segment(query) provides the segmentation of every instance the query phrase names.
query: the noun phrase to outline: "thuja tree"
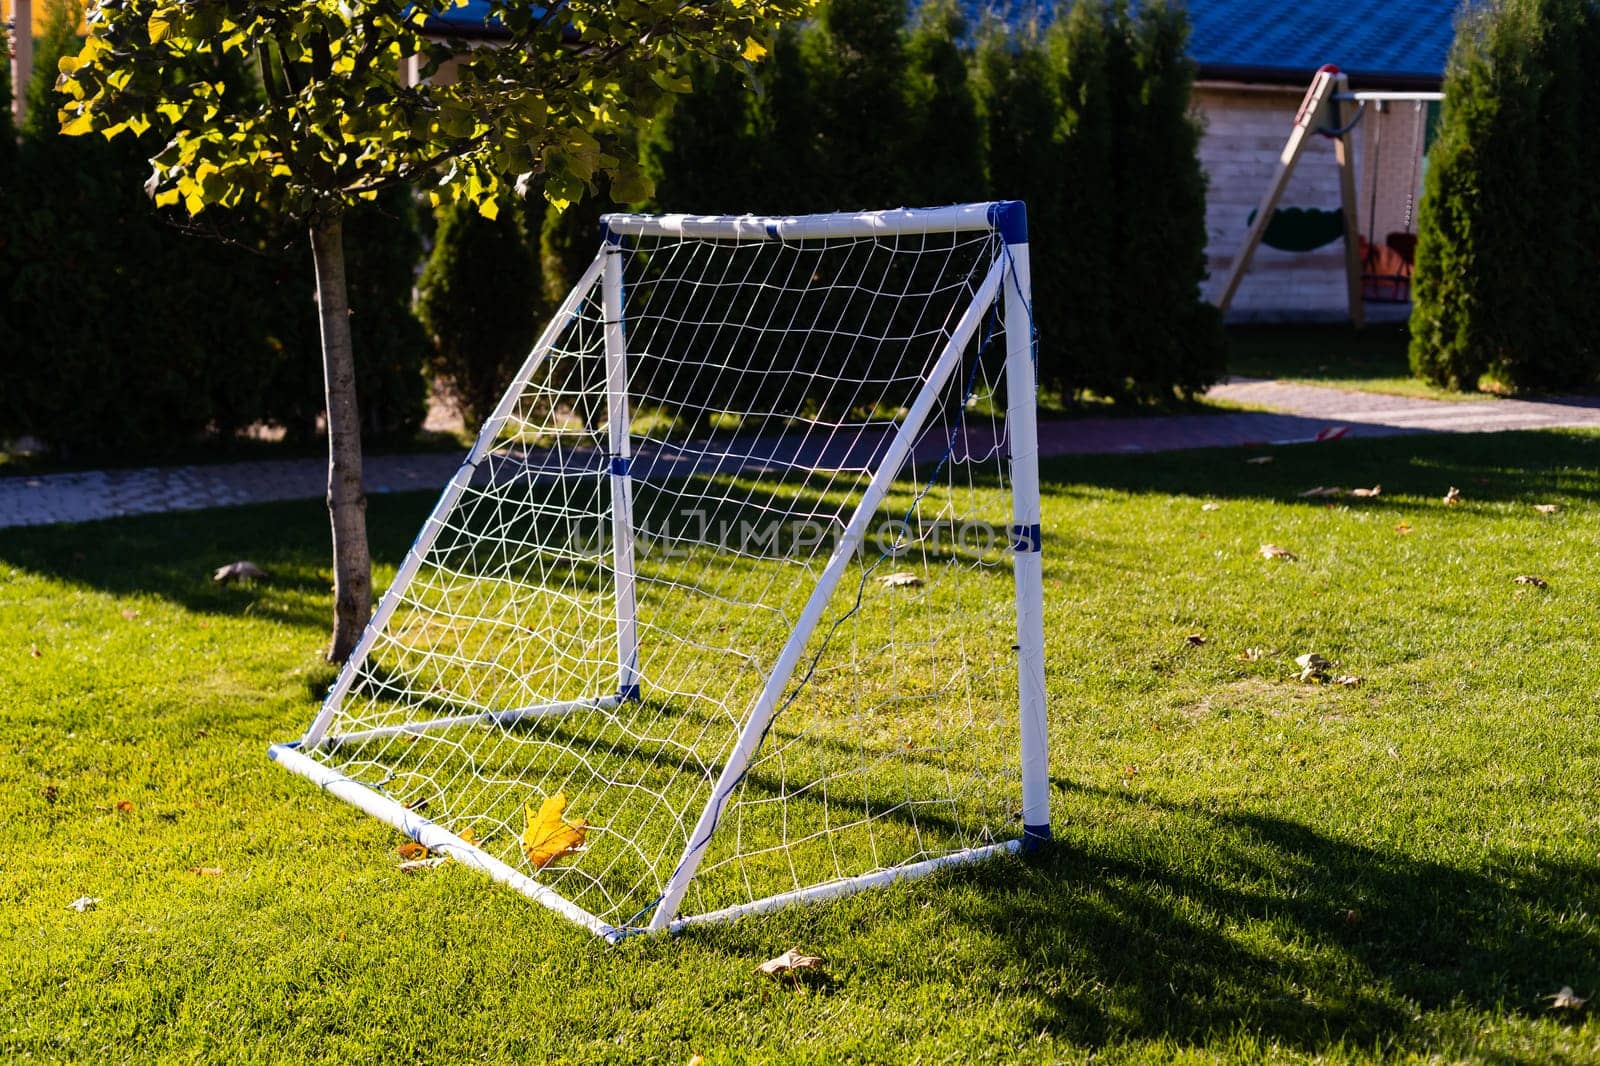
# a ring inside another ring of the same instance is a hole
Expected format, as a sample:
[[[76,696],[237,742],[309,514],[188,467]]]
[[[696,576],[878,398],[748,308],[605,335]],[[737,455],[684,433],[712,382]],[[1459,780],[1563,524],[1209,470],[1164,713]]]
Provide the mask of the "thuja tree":
[[[480,424],[492,411],[533,341],[543,304],[537,252],[524,231],[519,211],[512,209],[488,220],[467,204],[455,204],[441,211],[431,255],[419,281],[418,312],[432,339],[432,368],[469,424]]]
[[[432,5],[393,0],[240,0],[203,4],[177,0],[118,0],[101,4],[81,52],[60,62],[60,89],[70,98],[59,114],[64,134],[156,132],[165,147],[154,156],[147,188],[159,204],[180,204],[190,213],[257,202],[306,224],[315,265],[324,367],[330,461],[328,498],[334,538],[335,603],[330,658],[340,662],[352,651],[370,612],[370,570],[361,482],[360,434],[341,223],[347,209],[395,185],[424,181],[437,201],[467,200],[492,217],[507,185],[539,182],[552,203],[565,205],[606,174],[618,200],[646,197],[647,183],[626,145],[667,94],[687,87],[681,68],[690,52],[722,60],[759,59],[775,20],[806,14],[809,0],[732,0],[685,6],[676,0],[574,0],[545,7],[517,0],[491,0],[490,9],[507,36],[494,47],[430,39],[420,32]],[[205,74],[239,57],[255,63],[264,93],[230,92],[222,78]],[[453,55],[461,59],[455,83],[403,85],[401,65],[414,57],[425,80]]]
[[[1531,389],[1591,388],[1600,383],[1600,300],[1595,299],[1593,262],[1600,235],[1600,150],[1592,133],[1589,72],[1600,57],[1600,18],[1587,0],[1500,0],[1462,15],[1444,83],[1445,102],[1420,205],[1410,355],[1413,372],[1443,386],[1472,390],[1485,372],[1513,387]]]

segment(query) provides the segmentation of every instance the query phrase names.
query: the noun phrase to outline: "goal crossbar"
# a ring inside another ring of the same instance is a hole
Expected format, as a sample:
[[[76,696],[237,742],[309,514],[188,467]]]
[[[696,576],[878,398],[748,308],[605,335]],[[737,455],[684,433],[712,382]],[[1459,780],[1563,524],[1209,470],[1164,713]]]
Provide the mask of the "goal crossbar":
[[[430,514],[322,706],[300,741],[271,747],[273,760],[433,850],[481,871],[611,942],[642,931],[672,931],[801,902],[827,899],[1032,846],[1050,837],[1046,759],[1040,519],[1035,418],[1036,374],[1025,213],[1020,202],[993,202],[935,208],[785,217],[608,214],[602,218],[602,249],[553,316]],[[641,699],[638,562],[635,558],[635,473],[630,472],[632,391],[622,248],[629,239],[722,243],[884,241],[892,250],[900,238],[986,233],[998,243],[981,280],[972,284],[955,320],[942,328],[940,349],[922,374],[914,400],[893,418],[885,446],[875,447],[869,475],[778,655],[740,719],[678,858],[654,899],[636,913],[605,918],[540,879],[545,871],[521,869],[407,805],[384,788],[395,770],[374,781],[357,779],[331,762],[337,753],[467,730],[489,738],[508,737],[532,723],[621,711]],[[852,876],[840,876],[690,915],[680,913],[718,826],[773,725],[806,682],[793,683],[847,570],[860,559],[866,532],[892,491],[910,473],[936,406],[949,421],[946,396],[965,376],[969,351],[982,355],[984,322],[1005,322],[1005,454],[1011,499],[1009,535],[1015,577],[1017,724],[1020,730],[1021,834],[1017,839],[971,844]],[[595,321],[594,359],[604,361],[596,392],[611,415],[603,437],[601,482],[609,482],[615,687],[563,699],[545,699],[499,709],[474,699],[466,711],[410,717],[400,722],[340,717],[375,649],[442,537],[473,503],[484,467],[525,412],[519,403],[549,367],[576,358],[562,340],[576,324]]]

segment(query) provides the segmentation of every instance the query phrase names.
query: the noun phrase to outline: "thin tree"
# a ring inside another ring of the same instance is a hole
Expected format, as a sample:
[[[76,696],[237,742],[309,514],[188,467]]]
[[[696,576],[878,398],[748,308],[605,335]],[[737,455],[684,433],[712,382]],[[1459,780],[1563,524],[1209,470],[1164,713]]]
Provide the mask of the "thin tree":
[[[183,0],[126,0],[100,6],[80,53],[61,60],[59,89],[70,98],[59,114],[64,134],[157,132],[166,146],[154,156],[147,189],[158,204],[180,204],[194,215],[210,207],[260,203],[307,226],[315,264],[325,379],[329,456],[328,502],[333,530],[335,603],[329,659],[340,662],[351,653],[370,614],[371,584],[361,473],[360,433],[341,227],[346,210],[394,185],[426,182],[435,203],[465,199],[492,218],[508,183],[525,191],[538,179],[552,204],[563,208],[605,175],[618,202],[644,199],[649,185],[627,145],[668,93],[688,90],[682,64],[693,53],[728,62],[759,60],[776,20],[806,15],[811,0],[734,0],[688,5],[675,0],[572,0],[543,7],[518,0],[490,0],[490,16],[503,37],[491,46],[428,37],[421,31],[435,5],[393,0],[236,0],[201,5]],[[264,93],[230,92],[220,74],[230,57],[254,62]],[[435,84],[429,80],[451,59],[459,60],[454,82]],[[422,80],[408,85],[401,70],[410,65]]]

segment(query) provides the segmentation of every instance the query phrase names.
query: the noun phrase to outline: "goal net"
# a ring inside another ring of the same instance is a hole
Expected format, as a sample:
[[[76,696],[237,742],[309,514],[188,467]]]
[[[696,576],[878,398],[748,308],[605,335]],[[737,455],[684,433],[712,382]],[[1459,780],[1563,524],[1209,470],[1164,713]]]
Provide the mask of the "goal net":
[[[272,758],[411,836],[431,851],[484,871],[609,939],[835,895],[1017,848],[1048,836],[1034,362],[1025,219],[1019,202],[784,218],[610,215],[603,222],[601,251],[551,321],[434,509],[313,723],[298,742],[273,747]]]

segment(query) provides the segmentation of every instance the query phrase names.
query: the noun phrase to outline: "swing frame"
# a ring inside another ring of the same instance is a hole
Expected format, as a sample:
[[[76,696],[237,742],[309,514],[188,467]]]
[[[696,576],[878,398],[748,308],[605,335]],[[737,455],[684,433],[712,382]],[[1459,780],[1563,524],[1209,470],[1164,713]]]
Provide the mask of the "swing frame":
[[[1294,125],[1279,156],[1274,175],[1256,210],[1254,219],[1232,260],[1216,303],[1219,311],[1226,313],[1264,236],[1292,174],[1313,134],[1327,136],[1334,140],[1344,224],[1343,244],[1349,320],[1356,329],[1365,326],[1364,268],[1357,202],[1357,178],[1353,136],[1371,103],[1381,109],[1386,103],[1411,101],[1420,104],[1444,100],[1444,93],[1408,91],[1350,91],[1347,75],[1334,65],[1327,64],[1317,70],[1295,114]]]

